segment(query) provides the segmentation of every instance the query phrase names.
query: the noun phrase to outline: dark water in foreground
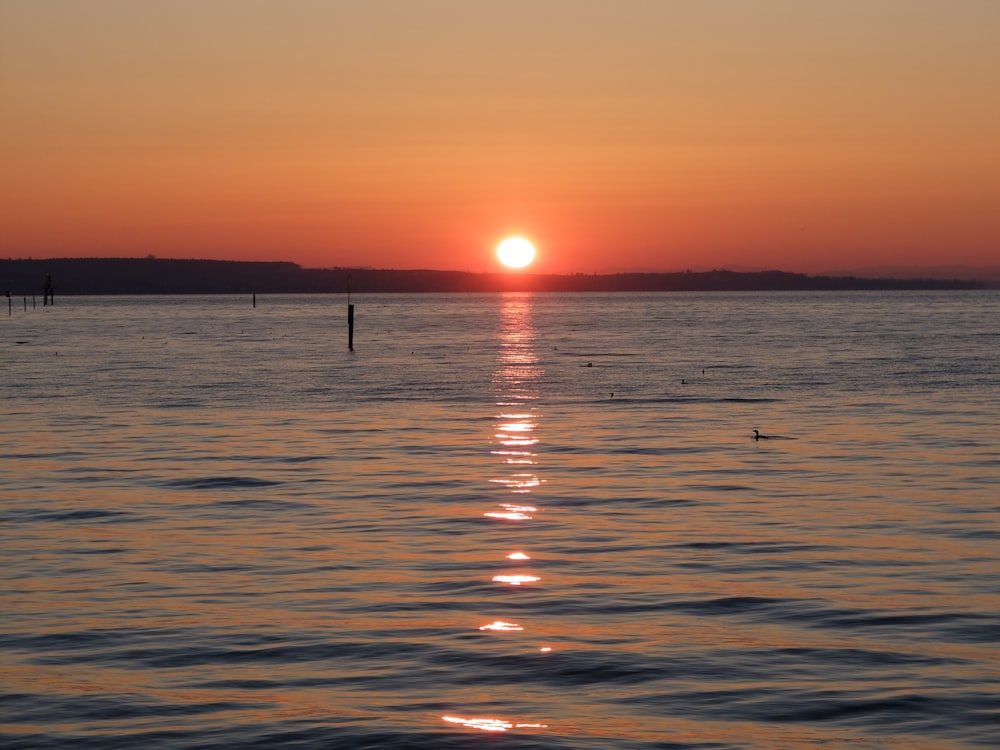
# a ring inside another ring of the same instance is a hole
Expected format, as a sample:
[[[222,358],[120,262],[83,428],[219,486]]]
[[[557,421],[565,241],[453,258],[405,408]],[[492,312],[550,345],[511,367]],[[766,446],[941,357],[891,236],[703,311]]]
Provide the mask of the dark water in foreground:
[[[0,747],[29,748],[946,748],[998,746],[1000,720],[1000,293],[899,293],[828,294],[357,296],[356,352],[347,353],[344,300],[325,297],[232,298],[71,298],[0,321],[0,399],[4,430],[0,459]],[[792,438],[753,441],[751,429]]]

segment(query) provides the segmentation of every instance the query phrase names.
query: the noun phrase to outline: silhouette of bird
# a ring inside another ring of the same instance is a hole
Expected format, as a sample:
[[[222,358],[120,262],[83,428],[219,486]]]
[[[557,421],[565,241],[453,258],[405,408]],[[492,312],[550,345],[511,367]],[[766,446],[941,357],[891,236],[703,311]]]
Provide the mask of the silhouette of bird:
[[[758,429],[754,428],[753,430],[754,434],[753,438],[755,441],[763,439],[784,440],[792,440],[796,438],[778,435],[769,435],[761,434]]]

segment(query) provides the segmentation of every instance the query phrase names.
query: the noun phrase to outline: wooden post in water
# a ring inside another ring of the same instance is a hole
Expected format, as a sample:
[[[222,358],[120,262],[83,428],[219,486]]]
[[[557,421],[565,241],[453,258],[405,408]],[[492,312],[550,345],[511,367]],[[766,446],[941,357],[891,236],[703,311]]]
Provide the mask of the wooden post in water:
[[[54,289],[52,283],[51,276],[49,275],[46,280],[43,299],[43,306],[54,305]]]
[[[11,292],[7,289],[6,294],[8,301],[8,310],[9,318],[12,314],[12,297]]]
[[[254,292],[252,295],[252,306],[255,310],[256,304],[256,295]]]
[[[349,351],[353,351],[354,321],[354,306],[350,301],[352,279],[350,275],[348,275],[347,287],[348,291],[348,335]]]

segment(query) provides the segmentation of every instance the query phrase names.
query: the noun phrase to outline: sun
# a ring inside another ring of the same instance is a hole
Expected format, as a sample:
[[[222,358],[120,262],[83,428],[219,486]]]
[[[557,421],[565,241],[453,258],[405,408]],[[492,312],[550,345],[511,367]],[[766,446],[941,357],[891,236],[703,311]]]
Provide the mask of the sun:
[[[496,251],[499,261],[509,268],[523,268],[532,263],[535,258],[536,252],[534,246],[527,240],[520,237],[510,237],[502,241],[498,246]]]

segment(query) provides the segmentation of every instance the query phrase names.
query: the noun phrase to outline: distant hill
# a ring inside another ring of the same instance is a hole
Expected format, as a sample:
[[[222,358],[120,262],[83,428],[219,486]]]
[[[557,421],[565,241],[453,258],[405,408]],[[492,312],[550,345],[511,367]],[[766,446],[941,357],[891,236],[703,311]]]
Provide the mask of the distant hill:
[[[451,271],[367,269],[357,268],[305,269],[291,262],[261,262],[144,258],[74,258],[39,260],[27,259],[0,260],[0,291],[9,291],[13,296],[41,295],[49,276],[56,295],[310,293],[345,293],[350,278],[354,292],[486,292],[509,291],[625,292],[656,291],[760,291],[904,289],[970,289],[984,286],[982,282],[935,278],[865,278],[854,276],[815,276],[777,271],[744,272],[721,270],[694,272],[549,275],[524,273],[476,273]]]
[[[1000,282],[1000,265],[996,265],[984,267],[974,267],[959,265],[941,265],[928,267],[900,266],[884,266],[835,271],[831,271],[823,275],[838,276],[854,276],[872,278],[886,278],[905,279],[920,278],[954,280],[953,279],[986,282]]]

